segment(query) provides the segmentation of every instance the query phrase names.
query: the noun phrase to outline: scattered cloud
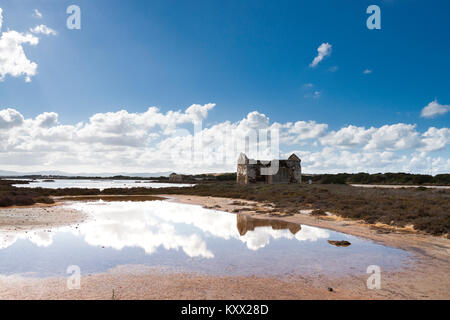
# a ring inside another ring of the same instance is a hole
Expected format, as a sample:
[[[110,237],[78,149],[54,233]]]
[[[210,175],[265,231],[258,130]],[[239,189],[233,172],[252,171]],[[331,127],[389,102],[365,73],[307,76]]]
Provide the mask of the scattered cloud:
[[[450,171],[450,161],[445,150],[450,143],[450,129],[430,127],[421,133],[414,124],[400,123],[368,128],[351,125],[330,131],[328,124],[312,121],[272,122],[268,116],[255,110],[236,122],[225,121],[194,131],[194,123],[207,119],[209,112],[216,106],[212,104],[199,105],[195,104],[183,110],[171,110],[163,113],[156,106],[140,113],[131,113],[126,110],[95,114],[86,121],[75,124],[63,124],[58,121],[58,114],[51,112],[43,113],[34,118],[26,118],[18,111],[11,108],[0,110],[0,166],[6,170],[35,171],[48,169],[75,172],[99,172],[103,171],[136,172],[178,171],[183,172],[214,172],[235,170],[236,160],[241,150],[250,153],[259,148],[260,159],[271,159],[269,147],[261,137],[249,140],[251,135],[262,130],[278,130],[281,157],[296,152],[301,157],[305,172],[354,172],[363,171],[374,172],[403,171],[443,173]]]
[[[333,66],[329,68],[328,71],[331,72],[336,72],[338,70],[338,66]]]
[[[450,111],[450,105],[440,105],[436,99],[435,100],[431,102],[426,106],[422,109],[421,116],[421,117],[428,118],[432,118],[438,116],[443,115]]]
[[[34,9],[34,11],[33,16],[37,18],[42,18],[43,16],[41,12],[37,9]]]
[[[39,42],[39,38],[31,33],[24,33],[13,30],[7,29],[7,31],[2,32],[3,20],[3,10],[0,8],[0,69],[0,81],[4,81],[5,77],[9,75],[13,77],[17,77],[24,76],[26,82],[31,82],[31,78],[36,75],[38,66],[37,63],[30,61],[25,54],[23,45],[26,44],[33,46],[37,46]],[[44,25],[41,25],[29,30],[36,34],[48,34],[46,35],[56,34],[56,32]]]
[[[326,57],[331,55],[332,49],[332,45],[328,43],[323,43],[317,48],[318,54],[314,59],[310,65],[310,67],[314,68],[315,67]]]
[[[304,91],[306,92],[304,95],[305,98],[312,98],[316,99],[320,97],[323,91],[315,90],[312,89],[316,86],[312,83],[307,83],[303,85]]]
[[[56,35],[57,33],[56,31],[52,29],[45,25],[42,24],[30,29],[30,33],[31,32],[35,34],[53,35]]]
[[[8,32],[3,32],[0,38],[0,81],[3,81],[6,75],[10,75],[14,77],[25,76],[25,82],[31,82],[31,77],[35,75],[37,70],[37,64],[29,60],[26,56],[22,44],[28,44],[34,46],[38,44],[39,40],[38,38],[30,34],[25,34],[14,31],[6,31]]]
[[[320,98],[321,94],[322,96],[322,91],[316,90],[314,90],[314,91],[306,93],[304,96],[306,98],[311,98],[316,99]]]

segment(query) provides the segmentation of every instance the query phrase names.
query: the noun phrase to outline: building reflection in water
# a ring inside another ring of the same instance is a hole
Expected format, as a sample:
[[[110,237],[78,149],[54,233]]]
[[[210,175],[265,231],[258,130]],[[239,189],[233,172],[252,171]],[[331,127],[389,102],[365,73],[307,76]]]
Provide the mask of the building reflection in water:
[[[274,230],[285,230],[287,229],[294,235],[301,230],[301,225],[296,223],[272,219],[267,219],[253,218],[249,216],[241,214],[237,214],[237,228],[241,236],[243,236],[249,231],[253,231],[257,228],[262,227],[270,227]]]

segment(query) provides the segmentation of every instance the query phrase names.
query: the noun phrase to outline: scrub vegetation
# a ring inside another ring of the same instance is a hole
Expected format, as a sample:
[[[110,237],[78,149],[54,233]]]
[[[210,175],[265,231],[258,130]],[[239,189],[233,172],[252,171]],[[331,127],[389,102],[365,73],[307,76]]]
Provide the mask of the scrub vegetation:
[[[106,200],[112,201],[118,199],[104,196],[121,195],[121,199],[132,200],[129,196],[142,195],[177,194],[221,197],[250,200],[273,204],[273,211],[291,214],[298,214],[301,209],[311,209],[318,217],[326,212],[330,212],[346,218],[364,221],[371,224],[380,223],[398,227],[413,225],[415,229],[434,235],[442,235],[449,234],[450,228],[450,189],[434,189],[421,187],[392,189],[352,187],[346,184],[292,184],[274,185],[264,184],[238,185],[233,181],[213,181],[198,183],[195,187],[147,188],[142,187],[132,188],[112,188],[103,190],[74,188],[68,189],[50,189],[38,188],[32,189],[11,187],[11,181],[0,180],[0,206],[23,205],[30,205],[37,202],[52,203],[55,196],[97,196],[91,199],[98,199],[98,196]],[[137,196],[134,200],[140,200]]]
[[[0,207],[17,206],[25,206],[32,205],[36,203],[42,203],[51,204],[55,202],[52,199],[46,196],[42,196],[42,194],[34,189],[17,188],[11,186],[12,183],[17,184],[25,184],[26,182],[4,180],[0,180]]]

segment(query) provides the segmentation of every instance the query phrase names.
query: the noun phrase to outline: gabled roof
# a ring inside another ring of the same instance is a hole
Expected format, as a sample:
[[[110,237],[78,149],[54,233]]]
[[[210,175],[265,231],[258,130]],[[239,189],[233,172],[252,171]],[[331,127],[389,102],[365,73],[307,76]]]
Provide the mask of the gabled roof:
[[[238,164],[247,164],[249,163],[249,159],[248,158],[244,153],[240,153],[238,160]]]
[[[301,161],[299,157],[294,153],[288,158],[288,160]]]

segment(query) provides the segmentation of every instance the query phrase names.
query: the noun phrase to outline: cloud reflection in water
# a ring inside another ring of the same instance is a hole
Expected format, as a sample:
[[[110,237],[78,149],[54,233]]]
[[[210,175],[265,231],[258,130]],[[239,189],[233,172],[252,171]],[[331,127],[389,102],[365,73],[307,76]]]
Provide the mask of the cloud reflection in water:
[[[326,230],[318,228],[283,222],[272,220],[259,220],[240,215],[231,214],[204,208],[196,205],[189,205],[165,201],[127,202],[81,202],[73,204],[67,207],[88,213],[91,217],[76,230],[72,228],[63,228],[59,231],[69,231],[82,236],[88,245],[107,247],[120,250],[126,247],[135,247],[142,248],[147,254],[151,254],[162,248],[169,250],[181,250],[190,257],[213,258],[214,254],[207,246],[206,237],[214,237],[226,240],[237,239],[244,243],[248,249],[255,251],[265,247],[273,240],[283,238],[301,241],[314,241],[328,238],[329,234]],[[36,245],[44,247],[52,244],[52,233],[44,231],[9,234],[0,235],[0,248],[8,247],[21,238],[27,238]]]

